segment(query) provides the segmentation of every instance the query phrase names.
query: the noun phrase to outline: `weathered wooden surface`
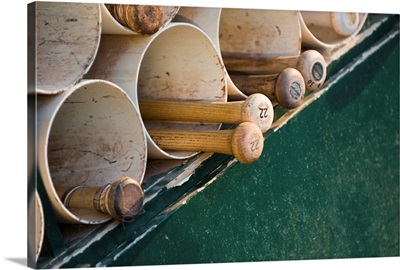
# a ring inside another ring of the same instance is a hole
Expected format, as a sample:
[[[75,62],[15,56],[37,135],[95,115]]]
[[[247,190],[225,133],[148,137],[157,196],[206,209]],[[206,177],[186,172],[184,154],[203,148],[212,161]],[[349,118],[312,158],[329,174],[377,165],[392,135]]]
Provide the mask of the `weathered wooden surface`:
[[[266,10],[244,9],[239,10],[226,8],[181,7],[174,21],[187,22],[197,25],[207,33],[216,46],[221,56],[224,63],[224,58],[249,56],[260,57],[294,56],[299,54],[301,49],[301,34],[298,13],[295,11],[276,11]],[[248,96],[238,87],[232,82],[229,71],[227,74],[228,98],[231,100],[242,100]]]
[[[301,50],[301,34],[298,11],[276,11],[272,10],[242,9],[236,9],[222,8],[219,29],[219,39],[221,52],[223,57],[228,56],[232,57],[237,56],[255,55],[263,57],[294,56],[299,54]]]

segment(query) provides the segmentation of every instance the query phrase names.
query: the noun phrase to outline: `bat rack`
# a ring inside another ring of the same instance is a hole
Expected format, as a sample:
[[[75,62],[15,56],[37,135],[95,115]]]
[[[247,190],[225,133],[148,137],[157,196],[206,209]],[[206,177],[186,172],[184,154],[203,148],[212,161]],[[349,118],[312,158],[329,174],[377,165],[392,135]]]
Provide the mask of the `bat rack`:
[[[129,250],[133,257],[141,250],[142,242],[156,234],[160,224],[164,222],[188,200],[218,179],[219,175],[227,171],[237,161],[229,155],[201,153],[200,154],[184,161],[170,160],[165,161],[153,160],[148,161],[148,170],[142,185],[146,197],[142,211],[132,223],[121,223],[113,220],[97,225],[75,225],[58,223],[46,193],[39,173],[36,174],[36,185],[42,201],[44,214],[45,231],[43,247],[37,263],[37,268],[54,268],[97,267],[115,264],[119,254]],[[399,17],[395,15],[386,15],[370,14],[362,30],[356,38],[354,44],[350,44],[334,52],[321,52],[328,61],[328,73],[327,80],[322,88],[313,92],[308,92],[302,105],[296,109],[288,110],[276,105],[273,127],[263,135],[265,140],[296,115],[300,114],[303,109],[313,102],[317,102],[318,98],[322,95],[353,66],[365,56],[364,52],[369,51],[380,44],[390,35],[399,35]]]

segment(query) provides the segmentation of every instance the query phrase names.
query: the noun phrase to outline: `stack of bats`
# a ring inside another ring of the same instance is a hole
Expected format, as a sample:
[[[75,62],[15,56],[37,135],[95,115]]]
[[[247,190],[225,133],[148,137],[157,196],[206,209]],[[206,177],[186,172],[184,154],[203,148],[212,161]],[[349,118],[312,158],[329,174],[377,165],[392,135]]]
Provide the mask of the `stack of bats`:
[[[293,12],[297,22],[298,32],[292,34],[300,41],[295,46],[299,53],[290,55],[246,52],[237,54],[224,51],[222,47],[216,44],[228,76],[244,96],[243,100],[229,100],[225,102],[151,100],[142,99],[137,101],[141,116],[144,120],[186,123],[212,123],[233,125],[231,129],[219,130],[198,130],[194,131],[174,129],[148,129],[147,131],[155,143],[162,149],[168,150],[213,152],[232,155],[241,163],[250,164],[259,159],[264,149],[264,133],[271,127],[274,117],[274,106],[278,105],[288,109],[293,109],[300,105],[307,90],[312,91],[319,89],[326,79],[326,64],[322,55],[315,49],[301,51],[300,12]],[[57,193],[66,207],[90,209],[108,214],[116,219],[125,221],[132,220],[142,207],[144,194],[138,182],[128,177],[123,177],[101,187],[73,186],[56,186]],[[162,29],[166,22],[163,16],[163,7],[107,4],[101,8],[106,7],[115,20],[139,34],[150,35]],[[278,35],[265,37],[269,43],[281,44],[280,35],[286,31],[285,13],[278,20],[266,22]],[[181,8],[174,20],[188,21],[201,26],[199,17],[186,15],[190,14],[202,14],[197,11],[205,8]],[[214,32],[222,29],[218,22],[214,27]],[[251,10],[243,10],[242,13],[251,17]],[[233,28],[244,28],[244,26],[232,25]],[[229,42],[229,36],[223,38]],[[207,33],[207,26],[202,28]]]

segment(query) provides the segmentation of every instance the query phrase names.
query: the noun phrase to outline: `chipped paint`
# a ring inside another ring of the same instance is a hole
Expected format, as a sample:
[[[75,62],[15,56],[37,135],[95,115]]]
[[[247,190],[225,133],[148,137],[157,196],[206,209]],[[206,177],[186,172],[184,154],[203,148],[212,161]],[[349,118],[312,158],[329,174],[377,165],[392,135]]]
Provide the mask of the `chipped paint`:
[[[53,265],[52,264],[52,268],[61,268],[61,266],[76,256],[83,253],[94,243],[102,239],[102,237],[106,235],[108,232],[112,230],[120,224],[120,222],[118,221],[114,221],[112,222],[111,222],[91,239],[85,243],[77,247],[67,255],[63,257]]]
[[[152,232],[154,229],[158,227],[158,225],[153,225],[142,234],[135,238],[135,240],[130,243],[130,244],[125,247],[125,250],[127,250],[132,246],[139,242],[142,239]],[[114,261],[116,261],[121,254],[122,253],[115,255],[113,258]],[[98,264],[100,265],[96,265],[96,267],[100,267],[101,265],[101,263]]]
[[[206,159],[207,159],[212,156],[212,153],[204,153],[200,159],[195,162],[184,168],[183,172],[181,174],[166,185],[166,188],[169,189],[174,187],[183,185],[186,181],[187,182],[194,173],[196,168]]]

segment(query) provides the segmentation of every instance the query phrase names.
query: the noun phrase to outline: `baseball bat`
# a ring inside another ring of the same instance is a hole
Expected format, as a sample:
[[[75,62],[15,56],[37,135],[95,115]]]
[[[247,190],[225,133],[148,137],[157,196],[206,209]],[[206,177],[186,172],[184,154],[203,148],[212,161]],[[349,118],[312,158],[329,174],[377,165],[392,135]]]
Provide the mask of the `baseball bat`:
[[[342,36],[347,37],[353,34],[357,29],[360,23],[360,18],[359,13],[351,12],[324,12],[306,11],[302,11],[301,14],[305,22],[308,27],[321,27],[333,29],[338,35]]]
[[[248,164],[255,162],[261,155],[263,148],[263,135],[260,129],[256,124],[249,122],[243,122],[234,129],[230,130],[200,130],[196,131],[176,130],[148,130],[149,135],[150,135],[155,143],[161,148],[167,150],[213,152],[232,155],[241,163]]]
[[[138,182],[129,177],[122,177],[109,184],[100,187],[86,186],[57,186],[55,187],[57,194],[67,208],[73,208],[94,210],[109,215],[118,220],[125,221],[131,221],[134,217],[141,209],[143,205],[144,194],[140,185]]]
[[[104,4],[107,9],[111,15],[117,21],[122,25],[132,30],[133,32],[144,35],[151,35],[157,32],[164,24],[164,7],[160,6],[142,5],[118,4]]]
[[[326,63],[324,58],[317,50],[307,50],[299,55],[293,56],[284,56],[272,58],[265,58],[257,56],[238,56],[224,57],[224,64],[229,72],[236,72],[245,73],[251,75],[276,74],[289,67],[297,69],[303,77],[306,84],[306,90],[316,90],[324,83],[326,76]]]
[[[150,100],[139,100],[140,113],[143,119],[150,120],[175,121],[197,122],[235,124],[239,124],[242,122],[251,122],[257,125],[263,133],[269,129],[273,120],[273,107],[271,102],[266,95],[256,93],[249,96],[246,100],[225,102],[206,102],[184,101]]]
[[[247,95],[250,95],[256,93],[261,93],[267,96],[272,102],[276,102],[286,109],[293,109],[300,105],[305,94],[305,83],[303,78],[298,70],[291,68],[286,68],[278,74],[270,75],[230,75],[231,79],[240,90]]]

